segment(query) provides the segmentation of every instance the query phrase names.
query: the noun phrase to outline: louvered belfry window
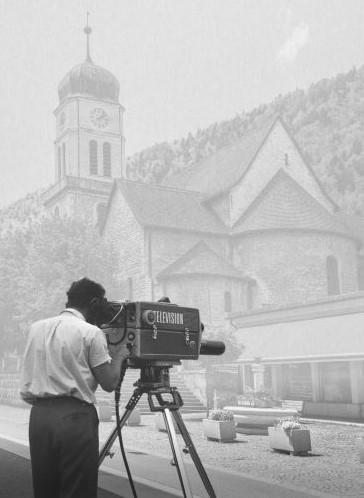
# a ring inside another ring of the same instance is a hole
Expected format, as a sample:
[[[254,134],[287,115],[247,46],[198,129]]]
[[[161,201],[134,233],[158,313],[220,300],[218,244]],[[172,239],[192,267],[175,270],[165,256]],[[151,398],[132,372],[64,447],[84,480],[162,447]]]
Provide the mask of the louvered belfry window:
[[[107,177],[111,177],[111,147],[110,143],[106,142],[103,145],[103,175]]]
[[[98,150],[97,143],[94,139],[89,142],[89,169],[90,175],[97,175],[98,173]]]

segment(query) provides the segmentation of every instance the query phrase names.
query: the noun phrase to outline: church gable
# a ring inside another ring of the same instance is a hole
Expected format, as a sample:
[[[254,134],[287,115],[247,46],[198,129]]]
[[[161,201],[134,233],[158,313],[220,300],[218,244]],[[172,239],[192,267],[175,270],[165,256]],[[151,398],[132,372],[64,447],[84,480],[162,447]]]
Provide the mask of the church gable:
[[[233,228],[233,233],[242,233],[254,230],[264,230],[281,229],[293,230],[297,229],[302,230],[313,230],[328,231],[345,235],[346,236],[352,236],[344,224],[340,222],[336,216],[329,213],[317,200],[286,173],[284,169],[280,169],[269,183],[257,197],[237,222]]]
[[[158,274],[158,279],[161,280],[175,277],[179,275],[208,275],[221,276],[238,279],[242,279],[245,277],[234,266],[212,250],[207,245],[204,241],[200,241],[182,256]]]
[[[332,213],[335,209],[335,205],[328,197],[312,170],[305,162],[295,142],[280,119],[277,119],[269,134],[260,148],[250,165],[246,170],[236,185],[225,195],[229,197],[230,211],[230,225],[234,225],[244,212],[254,200],[262,191],[272,179],[277,172],[281,169],[285,171],[320,204],[328,211]]]

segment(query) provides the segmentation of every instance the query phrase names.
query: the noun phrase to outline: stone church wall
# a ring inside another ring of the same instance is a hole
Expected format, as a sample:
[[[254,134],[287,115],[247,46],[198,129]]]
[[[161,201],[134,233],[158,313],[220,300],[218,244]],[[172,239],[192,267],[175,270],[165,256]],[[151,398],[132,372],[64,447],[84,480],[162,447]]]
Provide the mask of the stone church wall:
[[[145,264],[144,231],[143,227],[138,223],[120,191],[117,190],[109,211],[103,233],[105,240],[113,246],[117,252],[119,257],[119,264],[118,275],[120,282],[120,288],[123,290],[129,286],[131,291],[131,295],[124,295],[119,297],[130,299],[148,299],[150,296],[150,289],[148,285],[148,279],[145,270]]]
[[[174,302],[180,305],[186,306],[197,307],[200,311],[201,320],[205,323],[218,325],[222,323],[226,317],[224,293],[229,292],[232,297],[232,311],[242,311],[242,306],[241,302],[243,298],[242,294],[243,286],[241,281],[225,277],[217,276],[189,275],[182,275],[168,280],[160,288],[160,295],[166,295]]]
[[[326,297],[328,293],[326,258],[331,255],[337,259],[339,271],[340,289],[341,293],[353,292],[358,290],[358,273],[356,251],[356,245],[354,241],[332,234],[301,232],[277,232],[255,233],[248,234],[236,241],[235,250],[235,265],[248,276],[257,280],[259,300],[261,304],[282,305],[293,303],[303,303]]]
[[[56,208],[58,208],[58,214],[63,217],[66,216],[73,217],[79,219],[84,219],[88,222],[97,223],[97,208],[99,204],[107,205],[107,195],[103,198],[98,194],[93,194],[91,191],[87,192],[64,191],[49,209],[55,214]]]

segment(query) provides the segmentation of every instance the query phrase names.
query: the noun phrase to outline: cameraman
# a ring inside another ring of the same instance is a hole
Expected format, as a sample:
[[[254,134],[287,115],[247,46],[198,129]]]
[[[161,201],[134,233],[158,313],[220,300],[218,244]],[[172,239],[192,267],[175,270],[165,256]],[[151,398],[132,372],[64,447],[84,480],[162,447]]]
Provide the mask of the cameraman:
[[[65,309],[58,316],[38,321],[31,326],[24,355],[21,383],[21,398],[32,405],[29,424],[29,437],[34,493],[35,498],[97,498],[97,492],[99,440],[98,435],[98,418],[95,406],[95,392],[99,383],[105,391],[112,392],[118,385],[123,360],[128,356],[126,346],[108,346],[104,334],[95,324],[101,325],[106,302],[104,289],[100,284],[84,278],[73,283],[67,293],[68,299]]]

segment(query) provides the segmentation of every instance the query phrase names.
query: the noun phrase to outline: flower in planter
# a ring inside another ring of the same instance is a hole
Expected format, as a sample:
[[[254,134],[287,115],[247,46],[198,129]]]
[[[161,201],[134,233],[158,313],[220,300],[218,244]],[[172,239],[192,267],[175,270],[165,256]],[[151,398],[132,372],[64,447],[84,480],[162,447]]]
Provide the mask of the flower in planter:
[[[208,419],[210,420],[223,421],[234,421],[234,415],[232,411],[221,409],[217,409],[219,410],[212,410],[209,414]]]
[[[289,432],[290,432],[295,429],[305,429],[305,426],[301,423],[297,417],[291,416],[293,417],[286,417],[279,420],[275,425],[277,427],[281,427],[284,431]]]

